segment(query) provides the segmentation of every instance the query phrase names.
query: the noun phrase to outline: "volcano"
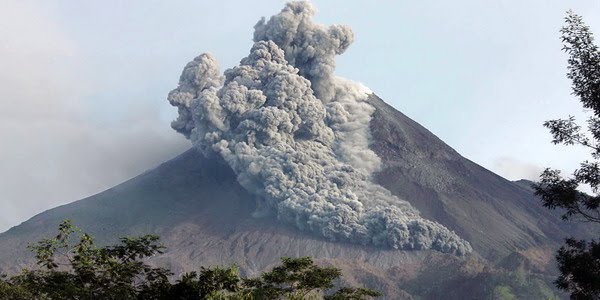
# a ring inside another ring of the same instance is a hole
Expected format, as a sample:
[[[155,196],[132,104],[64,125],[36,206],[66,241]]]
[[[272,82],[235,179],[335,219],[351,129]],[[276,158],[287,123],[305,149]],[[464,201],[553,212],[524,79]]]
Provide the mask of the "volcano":
[[[466,159],[426,129],[389,105],[361,84],[334,76],[335,56],[343,53],[354,38],[351,29],[341,25],[324,26],[312,22],[313,8],[308,2],[291,2],[277,15],[255,25],[254,44],[247,57],[221,75],[215,59],[209,54],[201,54],[185,66],[178,85],[168,96],[169,103],[178,108],[179,115],[171,127],[191,140],[192,149],[149,171],[97,195],[46,211],[0,235],[0,272],[11,272],[32,263],[32,255],[24,251],[28,243],[49,235],[63,219],[69,219],[95,237],[99,244],[114,243],[119,237],[152,233],[161,236],[169,251],[153,259],[152,263],[167,267],[176,273],[197,270],[200,266],[236,263],[244,274],[255,274],[278,262],[281,257],[312,256],[319,262],[342,267],[345,281],[381,290],[391,299],[418,297],[435,298],[479,299],[489,297],[490,292],[510,290],[520,298],[547,298],[553,296],[548,284],[552,279],[552,254],[565,236],[586,234],[590,229],[580,224],[568,225],[561,221],[558,214],[543,208],[526,181],[511,182]]]
[[[322,262],[343,267],[345,280],[383,289],[390,298],[411,298],[406,289],[433,273],[438,279],[428,277],[427,282],[451,282],[453,290],[458,273],[451,276],[445,273],[469,267],[467,274],[481,272],[484,265],[501,265],[518,258],[538,265],[532,269],[544,274],[552,258],[552,250],[567,236],[586,229],[565,223],[540,205],[526,184],[511,182],[464,158],[429,131],[384,102],[374,94],[367,100],[376,110],[370,125],[374,142],[371,147],[383,161],[384,168],[375,174],[376,181],[398,196],[407,199],[426,217],[435,220],[466,238],[473,246],[473,253],[464,258],[431,250],[403,251],[358,245],[345,242],[332,242],[269,218],[257,218],[252,215],[256,208],[251,195],[237,182],[235,174],[223,160],[205,158],[193,148],[169,161],[128,181],[96,195],[42,213],[0,235],[0,267],[6,272],[31,264],[32,255],[25,251],[27,243],[52,234],[61,220],[69,219],[104,243],[115,242],[118,237],[150,233],[159,234],[169,250],[155,260],[157,264],[168,266],[176,271],[190,271],[204,265],[228,264],[237,263],[246,274],[253,274],[277,263],[280,257],[311,256]]]

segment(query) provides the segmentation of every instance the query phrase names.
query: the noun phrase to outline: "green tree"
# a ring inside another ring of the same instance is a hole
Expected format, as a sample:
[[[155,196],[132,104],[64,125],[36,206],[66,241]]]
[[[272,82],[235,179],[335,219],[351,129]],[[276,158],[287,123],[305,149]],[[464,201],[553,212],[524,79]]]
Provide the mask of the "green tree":
[[[135,299],[142,291],[148,294],[158,293],[169,286],[168,277],[173,274],[163,268],[156,268],[144,263],[143,259],[162,252],[164,248],[158,241],[158,237],[153,235],[147,235],[135,238],[122,238],[118,245],[99,248],[94,245],[93,238],[80,230],[67,220],[59,224],[59,232],[54,238],[45,238],[28,247],[34,251],[40,269],[32,270],[24,270],[16,276],[3,280],[3,284],[12,288],[4,290],[13,291],[23,290],[34,297],[11,297],[18,299]]]
[[[372,297],[378,297],[383,295],[380,292],[369,289],[364,288],[344,287],[337,290],[334,294],[325,296],[324,299],[327,300],[357,300],[368,299]]]
[[[381,293],[367,288],[342,287],[329,295],[325,295],[328,290],[334,288],[334,281],[341,276],[341,271],[334,267],[324,267],[316,265],[311,257],[302,257],[298,258],[281,258],[281,264],[255,278],[241,278],[237,266],[224,267],[201,268],[200,273],[192,272],[186,274],[166,292],[162,294],[163,299],[318,299],[339,300],[344,299],[363,300],[381,296]]]
[[[567,118],[547,121],[543,124],[551,131],[554,144],[579,145],[588,148],[591,152],[591,160],[585,160],[570,178],[563,178],[558,170],[547,169],[541,174],[540,181],[534,185],[536,195],[541,197],[543,205],[551,209],[559,209],[563,211],[562,219],[567,220],[576,220],[595,223],[600,223],[600,199],[599,195],[600,179],[600,109],[600,52],[594,42],[593,35],[580,16],[569,10],[565,19],[567,24],[561,29],[563,49],[569,56],[567,77],[572,80],[573,93],[591,114],[587,121],[587,130],[582,129],[573,116]],[[588,241],[569,238],[556,254],[560,275],[555,282],[557,287],[570,293],[572,299],[600,299],[600,244],[594,240]],[[578,188],[581,184],[591,187],[592,195],[580,192]]]
[[[264,273],[258,278],[245,280],[244,285],[251,290],[254,296],[261,299],[277,299],[284,298],[303,299],[309,297],[316,297],[323,291],[334,287],[333,281],[341,276],[341,270],[331,267],[321,267],[314,264],[313,260],[309,257],[301,258],[282,258],[282,264],[273,268],[271,271]]]
[[[33,270],[23,269],[20,274],[10,277],[0,276],[0,299],[44,299],[204,299],[353,299],[360,300],[380,296],[381,293],[365,288],[343,287],[325,296],[334,286],[333,282],[341,276],[341,271],[333,267],[322,267],[315,264],[310,257],[294,258],[282,258],[281,264],[255,278],[241,278],[237,266],[201,268],[198,272],[183,273],[180,280],[172,283],[168,280],[173,274],[168,269],[153,267],[146,263],[148,258],[164,252],[165,248],[153,234],[134,238],[121,238],[120,243],[114,246],[96,247],[93,238],[76,227],[67,219],[59,225],[58,234],[52,238],[45,238],[28,247],[35,252],[39,269]]]

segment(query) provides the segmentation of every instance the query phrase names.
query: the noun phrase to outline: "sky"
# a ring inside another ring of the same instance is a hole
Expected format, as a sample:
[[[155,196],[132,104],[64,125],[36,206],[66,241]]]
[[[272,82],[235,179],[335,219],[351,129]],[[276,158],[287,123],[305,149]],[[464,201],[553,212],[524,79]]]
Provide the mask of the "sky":
[[[250,50],[254,25],[263,16],[268,17],[280,11],[286,1],[160,1],[148,0],[116,1],[44,1],[2,0],[0,4],[0,215],[0,233],[45,210],[95,194],[155,167],[189,148],[191,144],[169,127],[177,112],[166,100],[167,92],[176,87],[182,67],[201,52],[215,54],[223,70],[237,64]],[[573,8],[600,37],[600,1],[560,1],[556,0],[508,1],[371,1],[313,0],[317,10],[316,21],[326,24],[347,24],[355,31],[355,42],[337,61],[337,74],[363,83],[390,104],[427,128],[464,156],[510,180],[525,178],[534,180],[545,167],[557,168],[569,173],[589,156],[585,150],[552,145],[550,135],[542,125],[545,120],[573,115],[582,120],[587,114],[570,94],[570,83],[566,77],[566,56],[561,50],[559,29],[563,24],[565,11]]]

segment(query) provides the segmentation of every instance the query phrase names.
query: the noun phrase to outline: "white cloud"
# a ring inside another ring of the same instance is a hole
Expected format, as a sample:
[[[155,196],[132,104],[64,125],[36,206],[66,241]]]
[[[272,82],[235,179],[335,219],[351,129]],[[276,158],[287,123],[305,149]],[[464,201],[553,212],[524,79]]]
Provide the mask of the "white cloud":
[[[534,181],[538,180],[539,176],[542,172],[544,168],[537,165],[521,161],[517,159],[510,157],[503,156],[499,158],[494,161],[493,168],[498,174],[510,180],[515,180],[526,179]]]

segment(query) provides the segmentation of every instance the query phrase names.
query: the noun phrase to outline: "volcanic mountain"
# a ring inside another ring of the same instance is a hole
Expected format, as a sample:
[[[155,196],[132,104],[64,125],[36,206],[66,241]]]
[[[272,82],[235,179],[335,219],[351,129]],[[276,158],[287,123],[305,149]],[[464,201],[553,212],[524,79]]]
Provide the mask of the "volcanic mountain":
[[[389,299],[417,297],[434,298],[485,298],[496,292],[526,298],[547,298],[553,295],[548,286],[553,251],[565,236],[585,234],[589,228],[564,224],[556,214],[542,207],[527,183],[508,181],[463,157],[426,129],[390,106],[361,84],[334,76],[335,56],[343,53],[355,37],[349,27],[341,25],[325,26],[311,22],[315,9],[308,2],[290,2],[276,15],[255,25],[254,44],[248,56],[222,74],[213,56],[202,53],[185,66],[178,85],[168,96],[169,103],[178,108],[179,115],[171,127],[191,140],[193,148],[158,167],[104,192],[42,213],[0,235],[0,271],[10,272],[32,263],[32,255],[25,250],[27,243],[51,234],[60,221],[69,219],[95,237],[100,244],[114,243],[119,237],[151,233],[159,235],[170,250],[152,261],[176,272],[197,270],[202,265],[237,264],[244,273],[256,273],[278,262],[280,257],[310,256],[325,264],[333,264],[343,269],[345,281],[383,290]]]
[[[573,233],[575,228],[566,227],[564,222],[541,206],[526,186],[508,181],[463,157],[426,129],[372,94],[367,101],[376,109],[370,125],[373,137],[371,148],[383,161],[384,168],[376,173],[376,181],[398,196],[409,200],[425,217],[435,220],[464,237],[473,245],[474,253],[465,258],[430,250],[418,251],[403,251],[329,241],[268,218],[252,217],[255,207],[251,196],[237,181],[235,175],[223,160],[205,158],[193,148],[175,158],[122,184],[94,196],[46,211],[0,235],[0,266],[6,271],[31,263],[31,255],[25,250],[27,243],[52,234],[60,220],[69,219],[104,243],[114,242],[118,237],[149,233],[159,234],[169,250],[155,261],[179,271],[189,271],[205,265],[237,263],[246,273],[254,273],[276,263],[280,257],[312,256],[323,262],[343,266],[346,279],[385,290],[390,295],[410,297],[405,290],[425,279],[433,284],[456,279],[457,274],[450,276],[448,270],[463,270],[473,281],[488,263],[501,262],[518,257],[534,263],[543,271],[549,261],[547,249],[554,248],[563,237]],[[524,257],[529,253],[538,253],[533,256]]]

